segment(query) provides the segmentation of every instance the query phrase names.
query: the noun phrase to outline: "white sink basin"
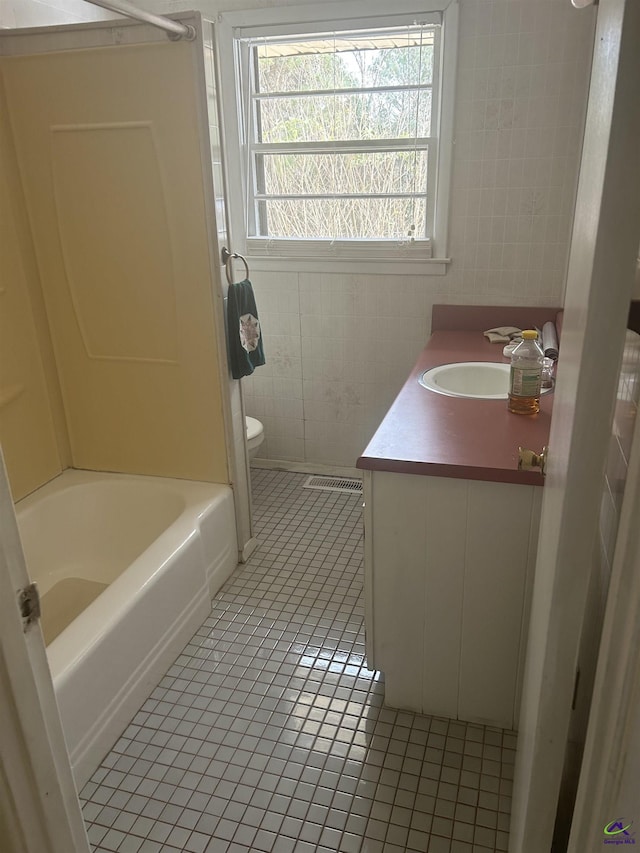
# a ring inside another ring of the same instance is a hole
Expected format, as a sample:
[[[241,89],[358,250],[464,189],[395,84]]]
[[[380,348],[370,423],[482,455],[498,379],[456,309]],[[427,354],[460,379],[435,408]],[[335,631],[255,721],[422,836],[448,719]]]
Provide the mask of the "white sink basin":
[[[424,387],[432,391],[449,396],[482,399],[507,399],[509,386],[510,364],[506,363],[478,362],[462,362],[437,366],[426,371],[419,377],[418,382]]]

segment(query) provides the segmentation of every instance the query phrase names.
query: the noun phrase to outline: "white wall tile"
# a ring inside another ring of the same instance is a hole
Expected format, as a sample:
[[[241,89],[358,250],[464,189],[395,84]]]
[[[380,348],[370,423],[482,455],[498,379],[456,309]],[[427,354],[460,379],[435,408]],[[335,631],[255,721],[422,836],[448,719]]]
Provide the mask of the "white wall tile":
[[[305,462],[305,443],[303,439],[298,439],[284,438],[273,434],[270,438],[263,443],[259,457],[266,459]]]

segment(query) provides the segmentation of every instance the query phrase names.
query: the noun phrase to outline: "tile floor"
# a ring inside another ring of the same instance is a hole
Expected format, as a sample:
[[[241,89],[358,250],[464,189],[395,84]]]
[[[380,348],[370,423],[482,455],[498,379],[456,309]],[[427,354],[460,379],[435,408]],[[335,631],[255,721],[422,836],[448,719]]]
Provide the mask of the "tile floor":
[[[402,853],[486,853],[506,850],[515,745],[514,733],[383,708],[382,676],[366,668],[363,639],[361,496],[301,488],[308,475],[254,470],[254,507],[260,547],[247,564],[239,568],[213,601],[213,610],[80,794],[89,836],[94,853],[246,853],[253,850],[280,853]]]

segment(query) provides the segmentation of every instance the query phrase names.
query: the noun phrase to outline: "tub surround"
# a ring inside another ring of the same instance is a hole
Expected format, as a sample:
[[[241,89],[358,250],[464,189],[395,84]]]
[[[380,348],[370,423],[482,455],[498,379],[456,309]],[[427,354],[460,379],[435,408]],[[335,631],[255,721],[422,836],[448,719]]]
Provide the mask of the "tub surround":
[[[29,573],[41,589],[45,632],[53,634],[47,653],[71,762],[78,788],[89,778],[137,708],[143,703],[182,647],[209,614],[211,598],[233,571],[237,562],[233,494],[229,486],[152,477],[101,474],[70,469],[17,504],[16,512]],[[79,611],[83,596],[87,607]]]
[[[519,416],[508,412],[506,401],[456,398],[434,393],[420,386],[417,379],[426,369],[442,364],[467,361],[508,362],[502,353],[502,345],[488,343],[481,331],[500,325],[541,326],[548,320],[555,321],[557,309],[539,309],[445,306],[435,306],[432,321],[434,331],[402,389],[357,463],[358,469],[534,485],[543,485],[541,473],[517,471],[519,445],[538,451],[548,442],[553,394],[542,396],[539,415]]]
[[[13,497],[18,500],[60,473],[66,461],[62,452],[58,426],[62,416],[59,386],[52,363],[51,348],[41,295],[34,279],[34,264],[29,262],[28,246],[29,236],[18,190],[17,164],[9,131],[9,121],[3,89],[0,85],[0,232],[3,236],[0,252],[0,397],[0,437]]]
[[[117,43],[108,24],[28,35],[3,34],[0,152],[0,185],[7,191],[0,202],[0,219],[15,238],[1,253],[8,269],[3,306],[8,331],[0,398],[13,394],[0,411],[0,432],[14,498],[20,499],[70,465],[81,469],[180,478],[226,484],[239,479],[227,452],[233,433],[217,252],[210,236],[217,230],[216,201],[208,162],[211,149],[200,42],[173,44],[143,25],[125,23],[117,38],[144,43]],[[131,86],[131,80],[154,79],[155,86]]]
[[[417,384],[422,371],[440,364],[465,361],[503,361],[502,346],[488,343],[481,331],[499,325],[539,326],[556,315],[556,310],[502,309],[495,311],[446,307],[442,312],[434,310],[434,332],[409,377],[357,465],[364,473],[366,642],[368,666],[385,672],[385,702],[393,707],[508,728],[517,725],[533,575],[535,566],[543,480],[541,473],[517,471],[518,445],[540,450],[548,441],[553,394],[542,397],[540,414],[526,417],[509,413],[505,400],[461,399],[434,393]],[[450,328],[459,313],[462,329]]]

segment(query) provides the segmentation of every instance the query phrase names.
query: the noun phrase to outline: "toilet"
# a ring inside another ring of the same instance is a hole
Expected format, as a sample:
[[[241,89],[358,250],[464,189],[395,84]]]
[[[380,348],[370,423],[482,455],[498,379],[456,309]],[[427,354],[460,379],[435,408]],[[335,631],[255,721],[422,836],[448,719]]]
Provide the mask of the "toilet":
[[[257,419],[248,416],[245,418],[246,424],[246,432],[249,458],[251,459],[255,457],[264,439],[264,431],[263,424]]]

